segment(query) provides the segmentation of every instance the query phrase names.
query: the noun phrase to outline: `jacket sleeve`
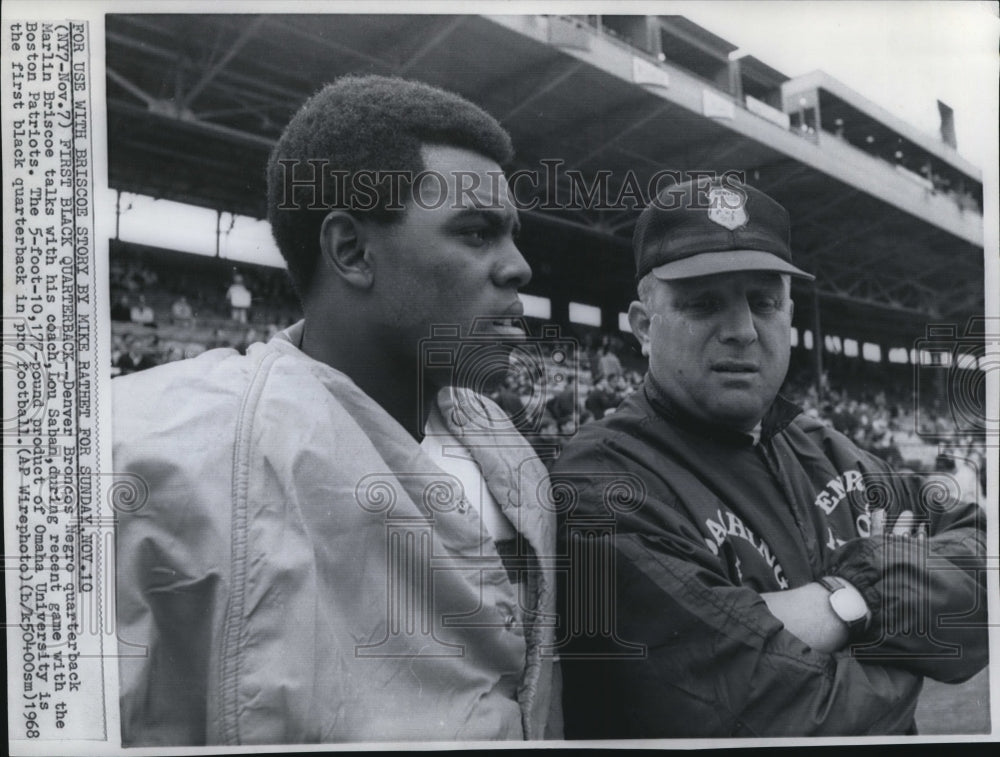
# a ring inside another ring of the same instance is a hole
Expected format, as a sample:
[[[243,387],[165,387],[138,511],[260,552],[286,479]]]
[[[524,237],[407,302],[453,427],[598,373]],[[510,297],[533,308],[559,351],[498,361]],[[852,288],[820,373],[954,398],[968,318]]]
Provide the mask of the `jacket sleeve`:
[[[238,401],[220,392],[216,405],[192,401],[190,383],[173,379],[174,372],[196,370],[207,376],[228,354],[221,351],[200,359],[113,381],[113,461],[116,478],[109,499],[122,498],[122,507],[116,507],[116,559],[120,697],[122,741],[125,746],[202,745],[211,738],[213,669],[218,660],[215,630],[226,605],[229,545],[231,445],[225,443],[236,413],[223,403]]]
[[[187,542],[199,542],[206,529],[189,528],[185,518],[167,517],[155,500],[140,512],[120,515],[117,538],[119,672],[123,746],[183,745],[204,745],[208,735],[207,705],[214,610],[220,589],[219,572],[200,570],[198,557]]]
[[[914,673],[897,667],[863,664],[846,652],[829,655],[816,652],[785,629],[754,590],[731,583],[703,539],[673,503],[647,494],[639,506],[616,504],[616,477],[636,466],[615,451],[599,445],[563,456],[552,475],[554,487],[568,474],[574,481],[576,503],[559,531],[570,556],[569,586],[564,593],[564,706],[568,738],[824,735],[899,733],[910,728],[922,681]],[[606,540],[581,549],[577,533],[600,533],[602,521]]]
[[[929,538],[921,539],[891,535],[850,540],[827,557],[828,572],[846,578],[862,592],[872,612],[872,621],[864,638],[851,649],[859,659],[876,660],[947,682],[962,682],[978,672],[987,663],[988,645],[986,579],[985,512],[973,502],[961,502],[948,491],[947,480],[920,477],[915,474],[895,472],[877,460],[878,472],[865,475],[869,502],[886,507],[887,533],[899,511],[909,510],[928,527]]]

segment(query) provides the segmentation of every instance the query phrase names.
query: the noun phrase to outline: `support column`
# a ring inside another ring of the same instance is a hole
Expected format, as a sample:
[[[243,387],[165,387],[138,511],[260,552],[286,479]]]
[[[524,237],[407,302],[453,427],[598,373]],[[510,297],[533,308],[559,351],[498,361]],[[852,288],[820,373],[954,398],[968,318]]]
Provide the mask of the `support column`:
[[[729,92],[737,101],[741,107],[746,107],[743,90],[741,64],[740,59],[729,59],[728,64]]]
[[[661,27],[655,16],[644,16],[645,26],[646,48],[651,55],[657,57],[663,52],[662,47],[662,38],[660,32]]]
[[[215,235],[215,257],[219,259],[221,250],[221,210],[217,210],[216,226]]]
[[[550,296],[551,312],[549,322],[565,326],[569,326],[569,311],[568,307],[569,303],[568,299],[562,297]]]
[[[614,335],[619,335],[618,322],[618,314],[620,309],[615,306],[600,305],[602,323],[601,328],[602,332]]]
[[[814,381],[817,394],[817,401],[821,403],[824,398],[823,373],[823,337],[820,313],[820,299],[818,286],[814,284],[812,290],[812,317]]]

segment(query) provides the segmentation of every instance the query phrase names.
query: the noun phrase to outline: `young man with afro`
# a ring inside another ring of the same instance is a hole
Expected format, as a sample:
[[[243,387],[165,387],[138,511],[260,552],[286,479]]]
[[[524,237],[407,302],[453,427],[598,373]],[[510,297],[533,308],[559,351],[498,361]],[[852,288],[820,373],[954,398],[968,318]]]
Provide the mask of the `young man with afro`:
[[[314,95],[291,120],[267,164],[269,219],[304,309],[303,320],[243,355],[225,348],[114,382],[114,464],[121,477],[141,477],[149,497],[120,518],[118,533],[120,677],[124,745],[440,740],[541,739],[561,732],[553,663],[541,652],[552,640],[554,526],[544,507],[545,469],[499,409],[469,386],[457,386],[455,363],[426,369],[422,345],[439,325],[499,343],[521,338],[518,290],[532,274],[514,242],[519,222],[502,170],[513,158],[509,136],[490,115],[455,94],[415,82],[373,76],[341,78]]]

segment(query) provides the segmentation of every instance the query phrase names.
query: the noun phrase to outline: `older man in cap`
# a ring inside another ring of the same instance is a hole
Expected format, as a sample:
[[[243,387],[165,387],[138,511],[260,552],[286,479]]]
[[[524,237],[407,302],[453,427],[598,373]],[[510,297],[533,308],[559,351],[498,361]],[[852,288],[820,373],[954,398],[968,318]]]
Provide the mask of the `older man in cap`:
[[[572,563],[564,604],[564,707],[567,737],[583,738],[885,734],[914,732],[914,713],[924,676],[956,683],[986,665],[984,522],[978,505],[922,496],[918,481],[900,475],[779,395],[790,355],[790,277],[814,278],[792,264],[788,213],[775,200],[745,184],[689,183],[666,188],[641,215],[633,238],[639,298],[629,309],[630,324],[650,364],[644,386],[608,418],[584,427],[566,448],[551,475],[554,491],[568,493],[561,536]]]

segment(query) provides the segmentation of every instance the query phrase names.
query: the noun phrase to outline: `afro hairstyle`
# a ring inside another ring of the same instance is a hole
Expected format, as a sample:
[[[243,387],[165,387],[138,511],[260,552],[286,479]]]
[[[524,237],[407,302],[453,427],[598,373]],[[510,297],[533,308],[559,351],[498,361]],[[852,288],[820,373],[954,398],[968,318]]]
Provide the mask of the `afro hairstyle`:
[[[472,150],[489,158],[505,169],[513,159],[513,148],[509,135],[491,115],[461,96],[426,84],[394,77],[349,75],[335,80],[313,95],[294,115],[272,151],[267,168],[268,194],[268,220],[300,300],[307,294],[319,257],[321,224],[331,209],[352,209],[379,223],[391,223],[402,218],[398,203],[409,200],[410,184],[404,179],[425,169],[420,148],[428,143]],[[359,172],[403,172],[399,187],[404,197],[393,198],[391,181],[370,182],[359,192],[362,181],[354,181]],[[325,172],[321,192],[317,193],[317,170]]]

